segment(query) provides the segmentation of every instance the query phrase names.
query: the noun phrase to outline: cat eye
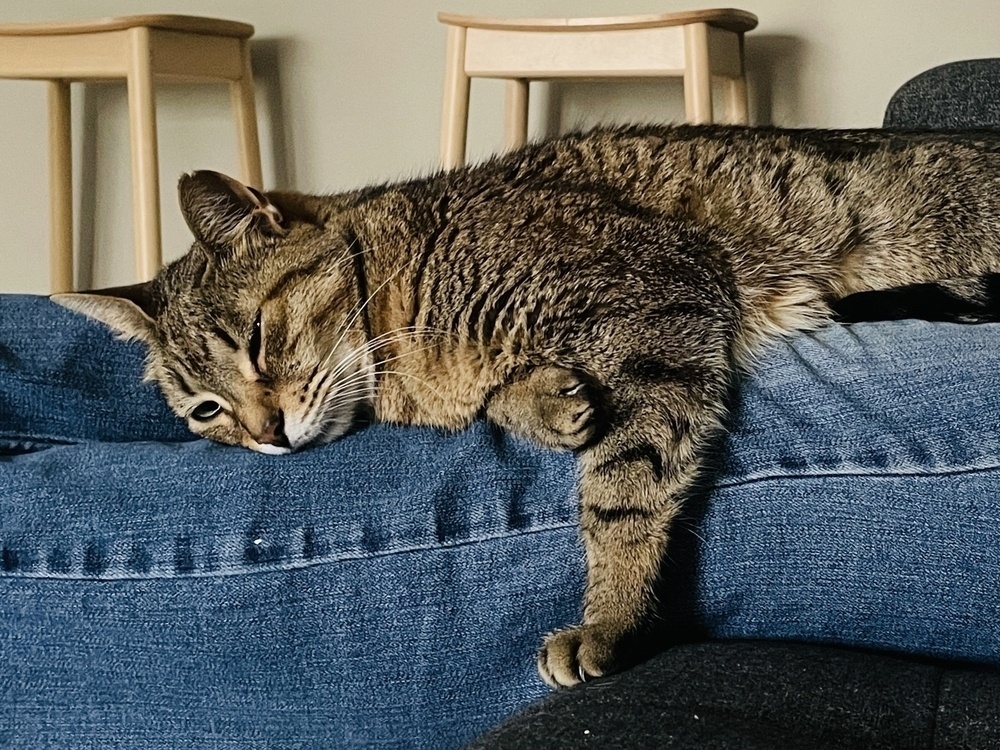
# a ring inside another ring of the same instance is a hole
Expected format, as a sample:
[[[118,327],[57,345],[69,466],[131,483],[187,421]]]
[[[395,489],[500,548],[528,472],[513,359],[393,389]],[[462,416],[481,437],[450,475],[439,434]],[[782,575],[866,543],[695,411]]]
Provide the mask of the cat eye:
[[[200,422],[205,422],[210,420],[217,416],[222,410],[221,406],[217,401],[207,400],[198,404],[191,412],[189,416],[193,419]]]
[[[255,370],[262,376],[265,372],[264,361],[262,355],[262,311],[258,308],[250,338],[248,342],[248,352],[250,360]]]

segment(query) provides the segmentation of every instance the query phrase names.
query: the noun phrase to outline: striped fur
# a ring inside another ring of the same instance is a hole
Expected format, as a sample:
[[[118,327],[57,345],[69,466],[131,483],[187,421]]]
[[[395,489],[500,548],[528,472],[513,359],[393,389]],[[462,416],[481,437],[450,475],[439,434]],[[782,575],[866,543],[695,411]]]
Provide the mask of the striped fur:
[[[72,295],[57,299],[149,344],[148,374],[195,431],[214,440],[280,453],[338,438],[364,418],[459,429],[482,413],[510,430],[550,446],[578,450],[581,458],[581,522],[589,572],[582,625],[548,635],[539,654],[539,671],[551,684],[566,685],[618,670],[639,656],[654,609],[653,590],[673,520],[700,473],[709,444],[725,419],[727,396],[736,376],[771,339],[828,322],[831,303],[853,293],[1000,271],[1000,147],[993,140],[882,132],[822,132],[714,127],[636,127],[593,131],[534,145],[468,169],[335,196],[256,193],[210,172],[182,179],[182,207],[197,240],[190,253],[168,267],[148,286],[112,295]]]

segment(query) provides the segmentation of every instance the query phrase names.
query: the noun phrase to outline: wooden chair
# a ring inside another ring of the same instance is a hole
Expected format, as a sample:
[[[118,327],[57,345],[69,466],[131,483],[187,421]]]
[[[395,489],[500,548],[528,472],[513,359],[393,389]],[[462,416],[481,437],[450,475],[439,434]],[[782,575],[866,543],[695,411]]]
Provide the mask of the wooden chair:
[[[73,289],[73,246],[70,82],[120,79],[127,82],[131,146],[136,268],[139,281],[151,278],[162,264],[159,201],[157,138],[153,84],[160,81],[192,83],[229,82],[236,128],[241,178],[260,188],[262,178],[253,85],[248,44],[254,30],[250,25],[224,20],[178,15],[142,15],[87,21],[0,25],[0,78],[48,80],[51,214],[51,285],[54,292]]]
[[[529,81],[562,78],[602,79],[606,78],[683,77],[687,122],[713,123],[712,77],[725,80],[725,122],[748,123],[748,111],[742,35],[757,26],[757,16],[741,10],[718,9],[651,15],[603,18],[550,18],[496,19],[440,13],[437,18],[448,28],[440,158],[446,168],[460,166],[465,158],[470,77],[508,79],[505,101],[505,145],[511,149],[526,143]]]

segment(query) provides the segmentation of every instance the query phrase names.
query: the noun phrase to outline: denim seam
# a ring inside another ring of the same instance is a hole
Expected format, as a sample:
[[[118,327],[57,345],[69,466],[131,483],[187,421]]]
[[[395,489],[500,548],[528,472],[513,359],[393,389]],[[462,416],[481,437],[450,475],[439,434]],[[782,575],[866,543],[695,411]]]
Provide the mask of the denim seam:
[[[34,580],[106,582],[206,578],[288,572],[327,565],[438,550],[449,550],[486,542],[500,541],[578,528],[575,522],[538,527],[513,533],[495,534],[449,542],[430,544],[418,544],[372,553],[340,553],[312,559],[295,559],[274,564],[268,563],[241,564],[237,567],[223,567],[207,571],[194,571],[186,573],[156,573],[142,574],[115,572],[97,575],[82,575],[78,573],[68,573],[0,572],[0,579],[29,579]]]
[[[27,436],[22,433],[14,432],[0,431],[0,441],[45,443],[55,448],[64,447],[72,447],[80,445],[103,444],[121,445],[126,444],[162,444],[172,446],[197,442],[201,440],[193,435],[189,438],[168,439],[156,438],[137,439],[129,437],[118,440],[110,438],[89,438],[69,436],[57,433],[42,436],[38,435]]]
[[[715,488],[733,488],[771,481],[784,480],[846,478],[888,478],[943,477],[982,473],[1000,470],[1000,464],[988,464],[990,465],[937,469],[920,469],[889,471],[878,469],[866,470],[862,468],[852,470],[800,473],[801,474],[778,473],[772,474],[763,472],[729,480],[724,479],[714,483]]]
[[[0,431],[0,441],[5,443],[17,445],[24,444],[45,444],[53,446],[65,446],[74,445],[80,441],[62,436],[44,436],[34,435],[28,436],[22,433]]]

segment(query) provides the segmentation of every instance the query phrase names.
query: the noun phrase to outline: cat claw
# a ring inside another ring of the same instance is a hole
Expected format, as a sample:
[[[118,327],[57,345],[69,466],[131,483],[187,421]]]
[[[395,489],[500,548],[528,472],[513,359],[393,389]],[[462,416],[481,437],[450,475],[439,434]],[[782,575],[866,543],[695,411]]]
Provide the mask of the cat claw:
[[[597,431],[597,413],[594,402],[595,396],[588,384],[575,371],[559,368],[554,368],[544,373],[542,378],[549,387],[549,395],[540,394],[538,398],[539,416],[547,428],[556,436],[561,447],[574,450],[584,447],[592,441]]]
[[[496,422],[546,447],[561,450],[579,450],[594,442],[599,433],[599,392],[581,372],[555,365],[541,365],[496,393],[487,408],[487,415]]]
[[[546,636],[537,658],[538,671],[543,680],[552,687],[570,687],[617,671],[615,652],[618,639],[608,630],[596,625],[585,625],[552,632]]]

